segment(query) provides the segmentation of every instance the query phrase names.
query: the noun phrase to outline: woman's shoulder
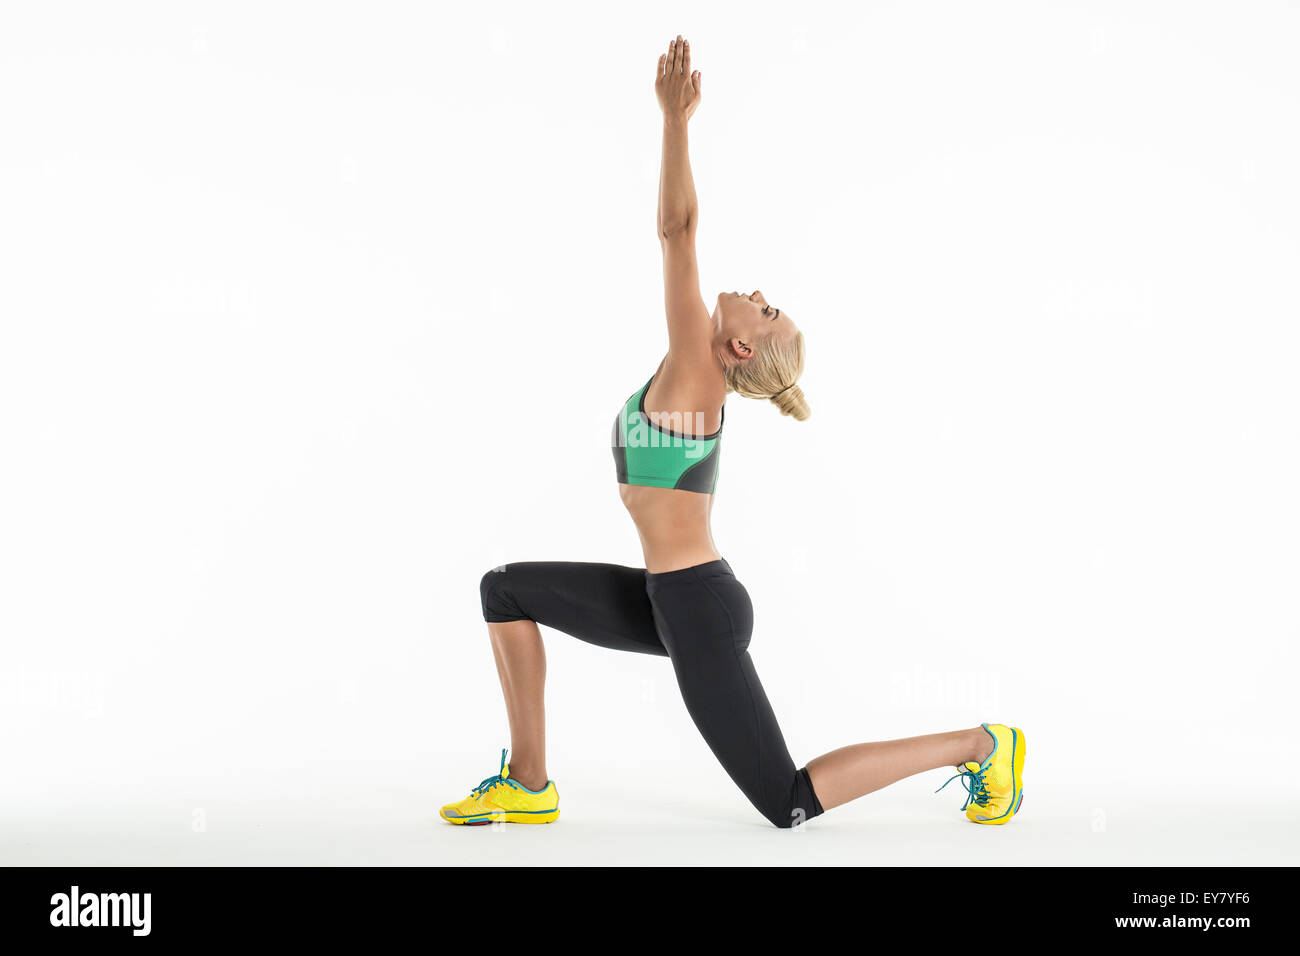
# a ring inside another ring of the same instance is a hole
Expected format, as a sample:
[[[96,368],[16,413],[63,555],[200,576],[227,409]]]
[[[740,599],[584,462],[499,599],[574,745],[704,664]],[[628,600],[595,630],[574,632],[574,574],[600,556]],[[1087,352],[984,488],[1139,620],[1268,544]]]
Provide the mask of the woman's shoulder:
[[[661,413],[669,415],[692,416],[688,419],[699,427],[682,429],[688,434],[715,433],[721,427],[722,409],[726,395],[726,384],[720,368],[712,369],[708,364],[676,361],[668,354],[660,363],[646,388],[643,403],[646,414]]]

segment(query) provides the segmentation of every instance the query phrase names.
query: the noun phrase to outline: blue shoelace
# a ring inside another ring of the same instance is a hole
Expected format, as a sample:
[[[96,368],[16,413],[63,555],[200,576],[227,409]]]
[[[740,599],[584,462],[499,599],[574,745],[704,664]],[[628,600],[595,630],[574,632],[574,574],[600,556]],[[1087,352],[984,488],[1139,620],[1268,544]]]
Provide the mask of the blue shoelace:
[[[498,774],[484,780],[474,788],[473,794],[482,794],[501,784],[507,785],[514,789],[520,789],[520,785],[514,781],[505,776],[507,750],[503,748],[501,756],[501,764]]]
[[[934,792],[939,792],[955,779],[963,778],[963,784],[968,792],[968,796],[961,809],[965,811],[971,803],[984,807],[989,802],[990,797],[984,776],[989,768],[985,768],[978,771],[972,771],[964,769],[952,777]]]

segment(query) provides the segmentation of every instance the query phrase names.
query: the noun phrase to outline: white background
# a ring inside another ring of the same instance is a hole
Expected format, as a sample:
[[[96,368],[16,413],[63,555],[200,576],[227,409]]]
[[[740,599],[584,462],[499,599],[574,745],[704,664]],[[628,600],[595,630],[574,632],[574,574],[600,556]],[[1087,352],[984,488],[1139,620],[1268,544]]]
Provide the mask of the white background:
[[[1300,565],[1298,323],[1300,8],[1296,3],[667,3],[647,4],[30,4],[0,17],[0,628],[0,860],[19,863],[370,862],[1296,863],[1300,856],[1295,712]],[[730,399],[714,535],[757,607],[752,652],[797,762],[843,744],[1007,721],[1029,737],[1024,812],[1002,829],[967,826],[937,770],[832,812],[798,834],[773,830],[746,804],[693,730],[665,660],[604,651],[548,631],[550,768],[567,814],[556,827],[449,828],[435,811],[493,772],[508,732],[476,594],[483,570],[516,559],[641,562],[635,531],[619,504],[607,434],[620,403],[652,373],[666,345],[655,216],[660,126],[652,85],[656,58],[678,31],[690,39],[705,95],[691,127],[703,293],[760,288],[805,330],[810,421],[796,424],[765,403]]]

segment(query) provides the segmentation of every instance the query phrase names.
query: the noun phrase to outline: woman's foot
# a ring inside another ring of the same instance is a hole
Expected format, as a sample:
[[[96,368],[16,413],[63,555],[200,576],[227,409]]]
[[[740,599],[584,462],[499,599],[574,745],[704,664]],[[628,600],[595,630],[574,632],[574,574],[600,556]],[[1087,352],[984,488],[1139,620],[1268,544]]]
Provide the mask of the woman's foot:
[[[971,822],[983,824],[1004,824],[1019,811],[1023,796],[1022,774],[1025,755],[1025,737],[1023,731],[1006,725],[985,723],[982,728],[989,738],[987,756],[978,761],[967,761],[957,775],[945,782],[944,787],[954,779],[962,778],[969,797],[962,808]]]
[[[510,778],[506,759],[507,751],[503,749],[499,773],[482,781],[464,800],[441,807],[440,816],[449,823],[460,825],[481,825],[496,822],[534,824],[551,823],[559,817],[558,792],[554,781],[547,781],[543,788],[535,791]]]

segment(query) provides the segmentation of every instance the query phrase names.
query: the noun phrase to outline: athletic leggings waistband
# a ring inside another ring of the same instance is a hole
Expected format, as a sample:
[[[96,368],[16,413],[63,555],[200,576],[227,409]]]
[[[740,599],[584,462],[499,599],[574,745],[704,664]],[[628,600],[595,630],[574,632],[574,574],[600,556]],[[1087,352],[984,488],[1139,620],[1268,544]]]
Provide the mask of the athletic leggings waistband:
[[[713,561],[665,572],[644,572],[647,580],[666,583],[695,578],[701,575],[716,573],[734,574],[730,565],[726,560],[721,558]]]

